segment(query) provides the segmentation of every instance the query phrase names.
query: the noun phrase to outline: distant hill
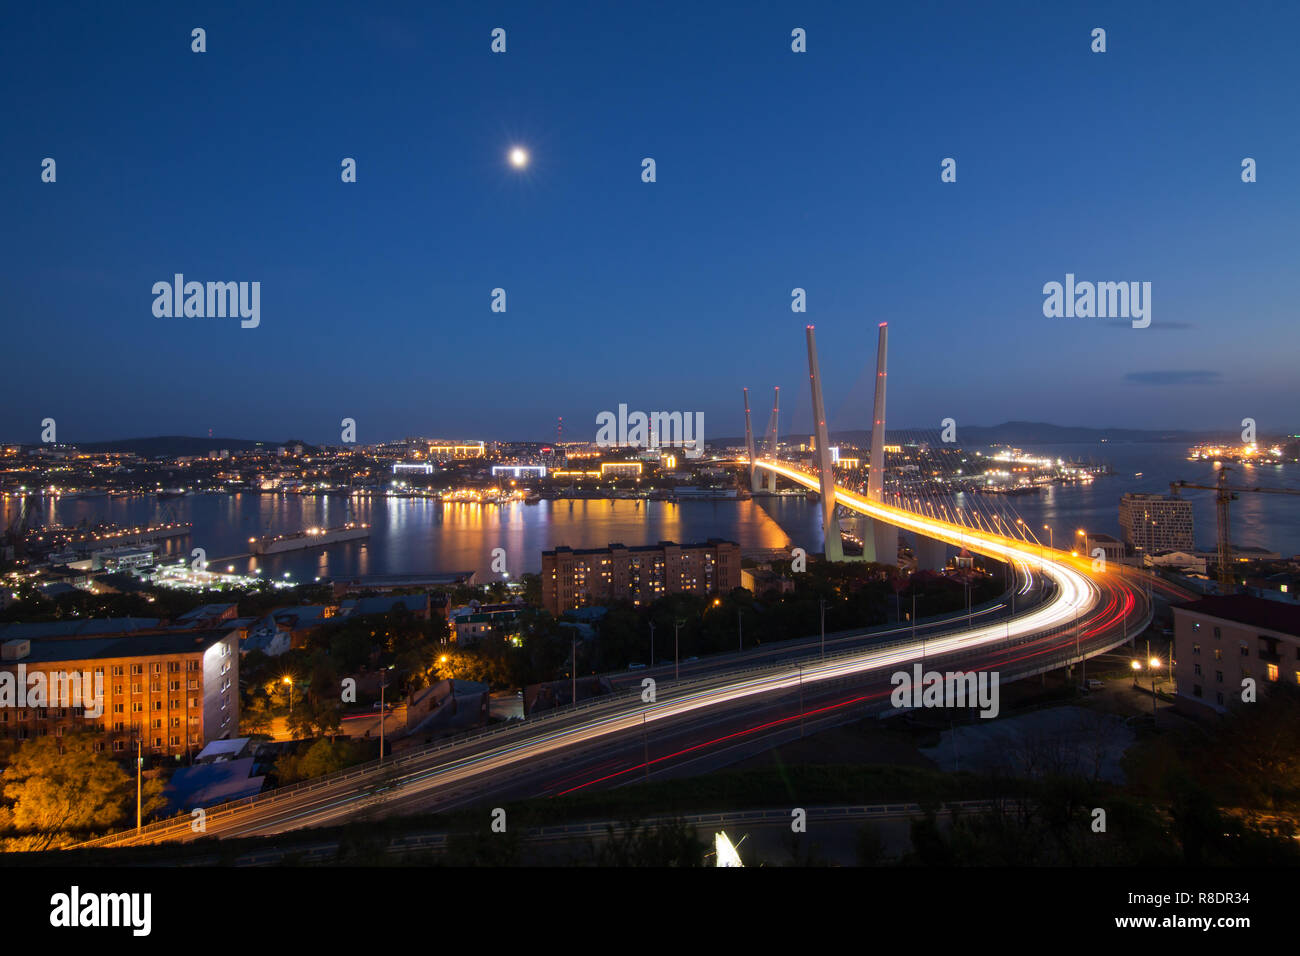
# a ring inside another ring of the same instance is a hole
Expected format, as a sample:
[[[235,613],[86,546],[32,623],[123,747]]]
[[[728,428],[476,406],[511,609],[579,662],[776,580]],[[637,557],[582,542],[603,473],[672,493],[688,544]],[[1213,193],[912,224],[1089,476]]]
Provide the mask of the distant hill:
[[[214,450],[245,451],[260,448],[269,448],[273,450],[283,445],[301,444],[307,449],[314,449],[312,444],[293,439],[281,441],[260,441],[236,438],[177,436],[157,436],[97,442],[73,443],[79,450],[87,452],[129,452],[149,457],[203,456]]]

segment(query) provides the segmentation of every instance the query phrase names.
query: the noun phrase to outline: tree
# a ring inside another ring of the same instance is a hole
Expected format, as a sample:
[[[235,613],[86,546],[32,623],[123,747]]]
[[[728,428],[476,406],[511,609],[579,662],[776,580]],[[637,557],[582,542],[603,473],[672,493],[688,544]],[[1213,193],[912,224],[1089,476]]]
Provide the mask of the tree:
[[[281,785],[324,776],[361,761],[364,756],[360,745],[348,739],[333,741],[323,738],[314,742],[302,753],[297,755],[287,754],[275,762],[276,776]]]
[[[48,736],[35,738],[20,747],[3,774],[5,798],[12,802],[12,824],[15,829],[26,832],[27,840],[24,848],[38,850],[71,842],[74,832],[109,827],[125,817],[134,798],[135,783],[126,771],[105,754],[95,751],[96,734],[78,733],[59,737]],[[151,780],[145,790],[144,810],[150,812],[162,805],[161,781]]]

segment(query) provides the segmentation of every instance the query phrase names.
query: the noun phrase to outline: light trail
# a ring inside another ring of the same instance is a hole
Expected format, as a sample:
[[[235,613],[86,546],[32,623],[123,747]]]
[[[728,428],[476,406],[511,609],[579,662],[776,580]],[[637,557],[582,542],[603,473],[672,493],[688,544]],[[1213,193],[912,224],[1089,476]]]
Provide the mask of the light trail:
[[[1134,609],[1135,597],[1120,581],[1122,600],[1111,594],[1104,610],[1092,615],[1103,595],[1089,564],[1063,552],[873,502],[837,486],[837,501],[856,511],[909,530],[1015,564],[1030,578],[1035,570],[1056,586],[1049,602],[1013,618],[881,648],[866,648],[833,658],[774,665],[769,672],[750,676],[721,674],[703,678],[704,687],[668,687],[657,702],[646,704],[635,698],[611,701],[600,708],[608,713],[590,715],[570,725],[529,734],[526,724],[519,729],[526,736],[487,750],[435,763],[431,754],[426,765],[397,772],[396,764],[367,773],[362,781],[344,781],[319,793],[287,794],[277,801],[273,792],[249,804],[209,814],[206,834],[226,837],[264,835],[339,822],[391,797],[405,802],[443,790],[446,799],[468,800],[459,790],[495,772],[535,770],[557,754],[580,745],[623,734],[634,737],[650,724],[689,716],[760,695],[779,694],[809,683],[839,680],[946,655],[982,649],[1015,651],[1003,664],[1044,655],[1081,639],[1078,628],[1098,622],[1087,634],[1101,633]],[[138,837],[130,830],[111,840],[112,845],[194,839],[188,816]],[[780,461],[762,460],[755,463],[807,487],[817,488],[819,479]],[[1038,635],[1028,645],[1012,648],[1005,644]],[[1075,623],[1075,634],[1049,632]],[[480,798],[485,782],[473,792]]]

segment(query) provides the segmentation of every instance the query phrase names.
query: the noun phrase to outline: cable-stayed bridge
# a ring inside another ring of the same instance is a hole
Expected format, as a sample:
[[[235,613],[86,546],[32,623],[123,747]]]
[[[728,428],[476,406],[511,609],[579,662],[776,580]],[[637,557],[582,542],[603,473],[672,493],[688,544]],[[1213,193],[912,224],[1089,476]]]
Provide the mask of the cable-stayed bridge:
[[[710,760],[720,767],[743,742],[772,745],[810,725],[828,726],[889,708],[893,675],[910,667],[996,672],[1004,682],[1066,667],[1125,643],[1151,620],[1151,599],[1121,568],[1095,566],[1092,558],[1041,545],[1022,522],[977,500],[942,495],[908,495],[887,486],[884,464],[884,422],[886,326],[880,327],[870,473],[864,490],[835,485],[812,326],[807,331],[818,459],[813,469],[780,458],[776,434],[780,411],[774,406],[765,449],[755,449],[746,391],[747,452],[753,487],[783,479],[820,492],[828,558],[843,559],[836,507],[844,507],[871,522],[864,540],[868,556],[896,560],[898,530],[915,535],[920,564],[937,566],[950,546],[1009,562],[1025,580],[1047,579],[1046,598],[1001,618],[966,616],[838,638],[832,653],[807,641],[774,658],[737,655],[694,665],[682,676],[671,667],[616,674],[613,694],[357,767],[206,810],[201,828],[189,813],[87,842],[84,847],[119,847],[210,838],[259,837],[386,816],[494,805],[505,798],[560,794],[669,775]],[[647,677],[657,688],[646,696]]]

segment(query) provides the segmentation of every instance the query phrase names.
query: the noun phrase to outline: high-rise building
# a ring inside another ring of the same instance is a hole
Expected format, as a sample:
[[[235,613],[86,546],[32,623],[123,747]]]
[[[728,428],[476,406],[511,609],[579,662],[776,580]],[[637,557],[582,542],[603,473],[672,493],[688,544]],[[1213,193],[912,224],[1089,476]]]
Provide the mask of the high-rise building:
[[[1128,493],[1121,498],[1119,506],[1119,521],[1124,541],[1136,551],[1147,553],[1166,551],[1194,551],[1192,506],[1189,500],[1166,495]]]
[[[562,547],[542,553],[542,579],[543,605],[553,616],[581,607],[626,599],[637,605],[647,604],[667,594],[686,592],[704,595],[725,594],[741,585],[740,552],[737,543],[710,538],[706,543],[680,545],[673,542],[661,542],[657,545],[629,548],[621,544],[611,544],[605,549],[574,549]]]

